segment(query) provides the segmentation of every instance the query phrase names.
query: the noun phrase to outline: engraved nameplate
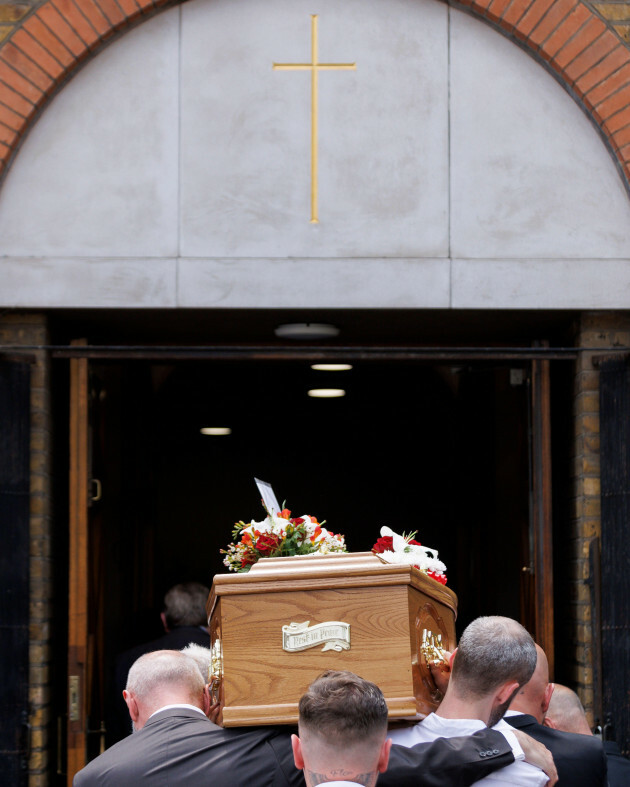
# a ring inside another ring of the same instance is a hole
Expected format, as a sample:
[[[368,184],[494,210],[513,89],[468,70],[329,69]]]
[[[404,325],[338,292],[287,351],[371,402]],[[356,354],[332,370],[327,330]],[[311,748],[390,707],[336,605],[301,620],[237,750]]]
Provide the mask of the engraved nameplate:
[[[332,621],[309,626],[310,620],[303,623],[293,623],[282,627],[283,637],[283,650],[290,652],[297,652],[323,644],[322,652],[330,650],[341,651],[350,649],[350,624],[344,622]]]

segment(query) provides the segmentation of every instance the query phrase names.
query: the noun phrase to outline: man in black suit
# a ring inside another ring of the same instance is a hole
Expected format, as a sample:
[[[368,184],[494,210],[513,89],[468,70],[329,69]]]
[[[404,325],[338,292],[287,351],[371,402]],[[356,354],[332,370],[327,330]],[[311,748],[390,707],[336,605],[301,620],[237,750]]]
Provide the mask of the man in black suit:
[[[542,723],[555,687],[549,681],[548,661],[544,652],[537,644],[537,663],[533,676],[514,698],[504,718],[513,727],[526,733],[545,745],[552,753],[559,777],[558,783],[559,787],[607,787],[607,765],[602,743],[597,739],[552,729]]]
[[[160,787],[165,784],[198,787],[211,783],[215,787],[250,785],[254,787],[304,787],[303,775],[294,765],[290,738],[286,728],[222,729],[205,717],[210,707],[208,689],[194,660],[180,652],[158,651],[142,656],[130,669],[124,696],[134,727],[134,734],[117,743],[91,762],[74,777],[74,787]],[[492,730],[484,730],[471,737],[438,741],[395,752],[398,747],[392,747],[390,771],[382,776],[382,787],[465,787],[490,772],[512,762],[513,754],[504,736]]]
[[[109,741],[115,742],[130,734],[131,728],[127,709],[122,699],[122,693],[126,685],[128,672],[136,660],[144,654],[159,650],[180,650],[191,643],[206,647],[210,644],[205,605],[209,595],[209,589],[201,583],[193,582],[179,583],[169,589],[164,598],[164,607],[160,616],[165,633],[154,640],[140,644],[120,654],[116,659],[115,676],[115,695],[113,699],[113,710],[109,723]]]
[[[578,695],[568,687],[556,683],[544,720],[544,725],[554,729],[589,736],[593,735],[583,707]],[[604,741],[603,745],[607,761],[609,787],[627,787],[630,783],[630,760],[623,757],[616,742],[612,741]]]

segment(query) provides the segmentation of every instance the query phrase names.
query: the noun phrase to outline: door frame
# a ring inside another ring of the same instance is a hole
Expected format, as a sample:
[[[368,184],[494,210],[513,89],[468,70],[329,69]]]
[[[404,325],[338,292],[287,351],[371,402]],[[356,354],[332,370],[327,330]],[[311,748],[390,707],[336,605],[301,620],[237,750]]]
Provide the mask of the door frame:
[[[69,787],[75,772],[85,765],[88,718],[87,681],[90,670],[90,649],[88,623],[89,597],[89,490],[90,486],[89,409],[89,362],[102,360],[199,361],[225,360],[236,361],[268,361],[300,360],[310,362],[359,361],[466,363],[477,361],[528,362],[532,385],[531,406],[531,477],[532,499],[530,522],[530,565],[535,620],[530,632],[545,650],[552,671],[554,660],[554,636],[553,597],[553,574],[551,493],[550,360],[574,360],[578,353],[571,348],[553,349],[544,346],[509,348],[437,348],[433,347],[353,345],[344,347],[259,345],[255,346],[115,346],[89,345],[84,338],[68,346],[52,348],[52,357],[69,359],[70,372],[69,587],[67,775]]]
[[[88,491],[90,470],[89,441],[89,360],[80,356],[70,359],[69,467],[69,557],[68,580],[68,661],[67,684],[67,784],[71,787],[74,774],[86,764],[87,705],[88,645],[88,578],[89,562],[88,539]],[[73,342],[73,347],[83,347],[88,344],[84,338]]]

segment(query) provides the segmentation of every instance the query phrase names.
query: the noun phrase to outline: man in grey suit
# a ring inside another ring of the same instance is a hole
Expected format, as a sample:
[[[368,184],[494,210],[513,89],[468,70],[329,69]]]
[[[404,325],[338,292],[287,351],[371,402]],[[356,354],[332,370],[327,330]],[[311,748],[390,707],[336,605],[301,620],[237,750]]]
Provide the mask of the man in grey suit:
[[[254,787],[304,787],[303,774],[294,765],[289,730],[269,727],[259,728],[224,729],[212,723],[205,715],[211,707],[208,689],[194,660],[178,651],[155,651],[139,658],[130,669],[124,696],[133,724],[134,734],[117,743],[91,762],[74,776],[74,787],[161,787],[165,785],[228,787],[247,785]],[[483,730],[474,736],[444,740],[407,749],[392,750],[389,771],[382,776],[379,787],[412,787],[465,787],[488,773],[514,761],[511,748],[503,736],[492,730]]]
[[[154,787],[179,784],[194,787],[211,784],[215,787],[232,787],[241,783],[259,787],[297,787],[302,781],[293,764],[291,749],[286,732],[268,728],[229,730],[218,727],[205,716],[211,706],[208,689],[194,660],[178,651],[160,650],[141,656],[131,667],[123,694],[132,721],[134,733],[111,747],[75,775],[73,787]]]

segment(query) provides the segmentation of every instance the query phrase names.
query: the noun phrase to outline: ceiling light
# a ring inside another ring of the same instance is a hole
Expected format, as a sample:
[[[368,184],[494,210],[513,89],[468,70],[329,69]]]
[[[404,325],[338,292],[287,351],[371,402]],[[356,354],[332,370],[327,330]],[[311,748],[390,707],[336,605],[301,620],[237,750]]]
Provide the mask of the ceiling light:
[[[311,365],[311,369],[318,371],[328,371],[332,372],[339,371],[349,371],[354,367],[350,364],[344,363],[318,363]]]
[[[316,389],[312,389],[308,390],[308,396],[315,398],[336,398],[345,396],[346,392],[344,389],[334,388],[320,388]]]
[[[280,338],[302,340],[308,340],[323,339],[335,337],[339,334],[339,329],[335,326],[329,324],[311,323],[293,323],[279,325],[275,330],[275,335]]]
[[[227,427],[204,427],[200,429],[201,434],[206,435],[215,436],[230,435],[232,432],[231,428]]]

